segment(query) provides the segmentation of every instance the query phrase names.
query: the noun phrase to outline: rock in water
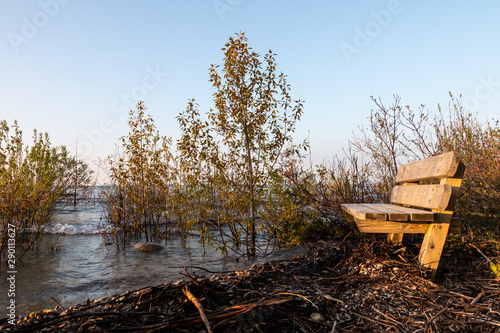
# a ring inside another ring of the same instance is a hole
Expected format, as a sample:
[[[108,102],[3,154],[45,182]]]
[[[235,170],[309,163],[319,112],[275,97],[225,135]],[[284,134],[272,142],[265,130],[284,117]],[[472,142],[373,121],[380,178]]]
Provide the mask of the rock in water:
[[[134,245],[135,248],[140,251],[147,252],[156,252],[161,250],[165,247],[157,243],[147,242],[142,242],[144,243],[139,243]]]

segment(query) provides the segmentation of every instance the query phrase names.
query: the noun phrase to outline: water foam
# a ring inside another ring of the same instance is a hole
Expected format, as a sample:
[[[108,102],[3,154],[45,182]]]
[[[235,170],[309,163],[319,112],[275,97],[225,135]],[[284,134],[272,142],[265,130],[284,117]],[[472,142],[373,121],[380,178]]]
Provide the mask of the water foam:
[[[101,225],[101,227],[97,224],[63,224],[59,223],[48,227],[43,232],[50,234],[55,234],[78,235],[94,235],[99,234],[103,229]]]

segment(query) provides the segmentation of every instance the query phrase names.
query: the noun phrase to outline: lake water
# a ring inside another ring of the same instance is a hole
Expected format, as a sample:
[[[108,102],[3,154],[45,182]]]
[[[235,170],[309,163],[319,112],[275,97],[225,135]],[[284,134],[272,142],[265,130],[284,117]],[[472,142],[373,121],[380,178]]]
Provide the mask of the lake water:
[[[266,256],[251,260],[238,260],[221,256],[220,252],[207,247],[205,255],[196,238],[183,242],[179,240],[170,240],[165,243],[166,249],[156,253],[141,252],[132,247],[118,251],[114,245],[106,247],[99,235],[99,227],[102,210],[100,205],[87,204],[74,207],[70,206],[59,213],[43,237],[39,251],[29,253],[16,263],[16,314],[25,316],[32,312],[56,307],[58,302],[65,307],[84,302],[88,299],[95,299],[152,285],[157,285],[183,279],[184,267],[189,271],[201,275],[209,274],[200,268],[215,272],[249,268],[253,263],[288,258],[298,255],[305,250],[298,248],[278,251]],[[6,269],[2,267],[3,277],[0,281],[0,288],[3,294],[0,298],[0,318],[5,318],[6,314],[8,282],[5,277]]]

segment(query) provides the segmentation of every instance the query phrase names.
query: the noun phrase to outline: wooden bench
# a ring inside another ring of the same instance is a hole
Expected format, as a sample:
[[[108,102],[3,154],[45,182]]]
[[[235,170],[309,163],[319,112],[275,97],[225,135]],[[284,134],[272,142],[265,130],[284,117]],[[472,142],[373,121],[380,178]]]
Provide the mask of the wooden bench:
[[[394,244],[401,243],[404,233],[421,233],[425,234],[418,259],[421,266],[431,269],[431,280],[435,277],[446,238],[448,233],[461,233],[461,221],[452,217],[465,169],[465,165],[460,161],[459,154],[454,151],[442,154],[402,166],[398,171],[396,178],[397,185],[392,189],[391,204],[343,204],[342,208],[350,222],[355,222],[359,230],[366,233],[388,233],[388,243]],[[433,180],[439,180],[439,184],[431,184]]]

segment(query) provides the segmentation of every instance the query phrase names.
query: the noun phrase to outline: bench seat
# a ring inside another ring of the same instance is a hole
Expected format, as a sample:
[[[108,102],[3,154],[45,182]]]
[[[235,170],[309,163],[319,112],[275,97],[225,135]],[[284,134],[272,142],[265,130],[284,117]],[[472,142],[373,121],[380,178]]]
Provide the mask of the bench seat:
[[[360,232],[369,233],[426,233],[430,223],[436,221],[438,213],[430,211],[391,204],[344,204],[342,207],[351,221],[355,223]],[[462,230],[462,224],[460,218],[452,218],[449,229],[449,233],[459,234]]]
[[[436,213],[434,212],[418,209],[400,206],[392,204],[344,204],[343,206],[344,210],[355,218],[364,219],[398,221],[434,221],[436,218]]]

